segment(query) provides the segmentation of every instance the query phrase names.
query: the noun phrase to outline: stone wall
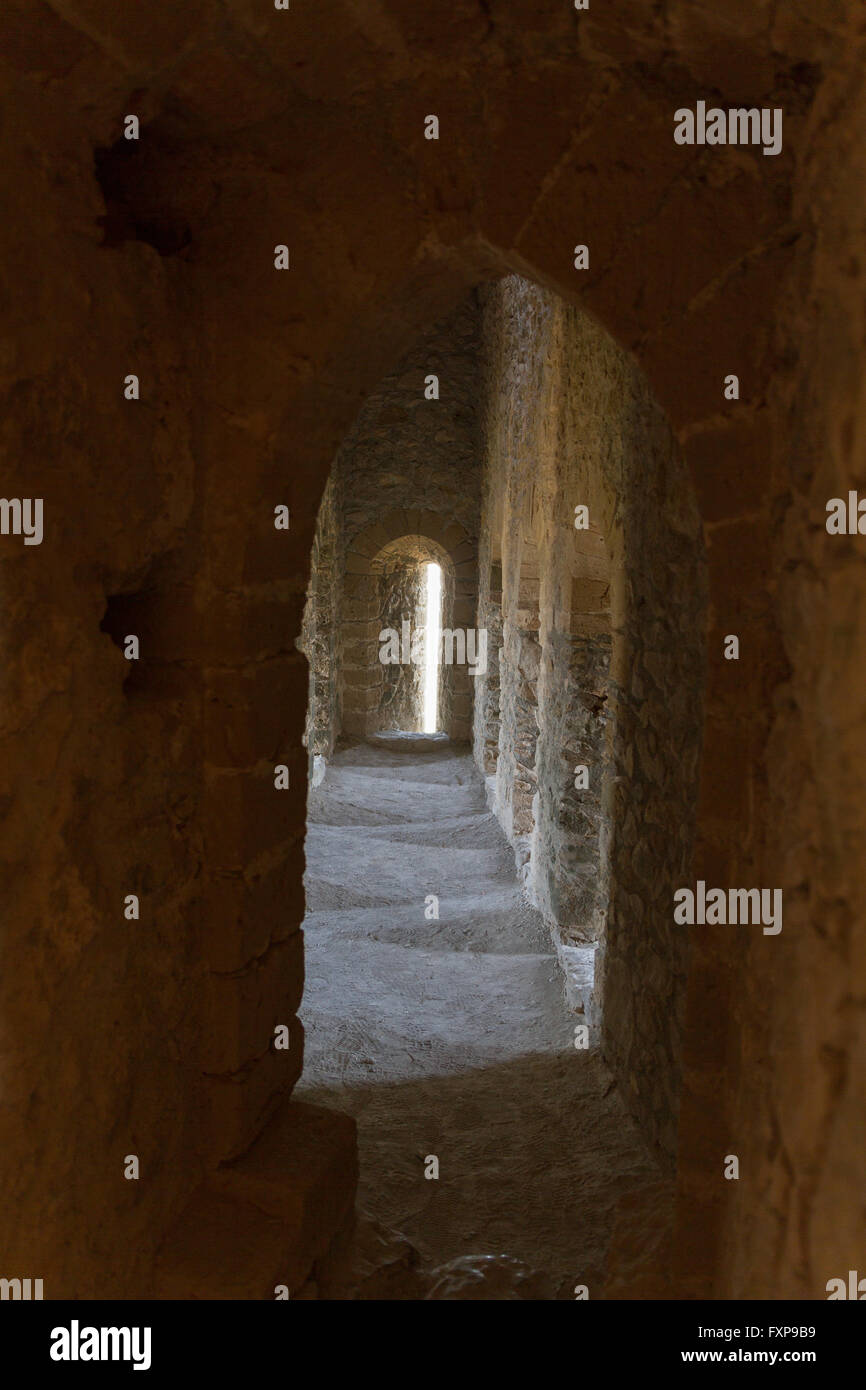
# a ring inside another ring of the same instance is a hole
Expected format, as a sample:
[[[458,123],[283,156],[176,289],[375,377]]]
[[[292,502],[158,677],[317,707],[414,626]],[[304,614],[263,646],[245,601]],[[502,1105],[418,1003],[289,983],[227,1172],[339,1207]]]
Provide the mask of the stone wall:
[[[311,570],[304,613],[302,633],[297,645],[306,656],[309,666],[309,687],[307,717],[304,739],[309,759],[308,775],[313,780],[320,776],[324,764],[331,755],[337,734],[341,726],[340,687],[338,676],[338,644],[341,620],[343,538],[340,512],[336,502],[336,486],[333,477],[328,483],[320,506],[311,560]]]
[[[193,349],[179,305],[178,267],[141,242],[122,254],[104,245],[97,220],[105,210],[83,133],[59,95],[22,85],[7,71],[2,95],[3,168],[16,225],[4,224],[0,285],[3,308],[3,496],[44,499],[42,544],[27,547],[14,534],[0,537],[5,655],[0,716],[2,834],[0,881],[3,903],[0,1045],[2,1053],[3,1272],[43,1278],[46,1298],[112,1296],[123,1290],[149,1290],[155,1245],[202,1172],[206,1106],[201,1083],[202,1033],[195,1002],[204,988],[197,905],[202,871],[202,692],[193,579],[201,526],[190,370]],[[124,1180],[125,1157],[138,1155],[142,1179]],[[139,376],[140,400],[124,399],[124,376]],[[128,634],[141,640],[138,661],[123,657]],[[127,917],[130,894],[139,899],[139,917]]]
[[[706,947],[693,991],[695,1030],[704,1040],[688,1123],[710,1135],[713,1114],[749,1181],[690,1187],[719,1219],[715,1297],[825,1298],[827,1280],[864,1267],[865,1217],[847,1182],[862,1171],[866,1140],[866,932],[866,878],[864,873],[866,741],[863,737],[866,577],[862,537],[827,534],[827,501],[864,490],[866,434],[866,262],[862,253],[866,210],[866,95],[863,33],[847,35],[848,53],[827,59],[828,46],[845,32],[841,5],[812,39],[812,57],[824,56],[827,74],[798,151],[799,178],[794,213],[806,224],[777,318],[769,359],[772,371],[766,396],[756,398],[741,426],[720,422],[695,438],[695,451],[705,466],[707,515],[716,559],[718,607],[735,612],[748,635],[747,669],[741,676],[769,729],[766,753],[753,768],[748,753],[758,733],[744,721],[734,766],[713,765],[712,787],[723,792],[724,809],[766,805],[766,836],[722,841],[731,881],[784,887],[784,926],[776,937],[750,931],[740,953],[728,946],[716,979],[732,1012],[723,1038],[709,1047],[706,1009],[702,1021],[698,982],[707,976]],[[680,1234],[693,1270],[706,1255],[690,1232],[691,1208],[683,1202]],[[750,532],[761,544],[761,560],[744,573],[732,559]],[[736,439],[744,453],[737,488],[725,487],[731,468],[718,469],[719,450],[736,453]],[[771,447],[768,420],[783,422]],[[686,1147],[704,1155],[706,1143]]]
[[[522,280],[510,278],[487,293],[484,320],[487,452],[480,560],[482,577],[501,548],[503,587],[503,652],[499,670],[501,710],[493,805],[515,848],[530,894],[568,942],[598,942],[594,1017],[602,1020],[602,1046],[649,1139],[672,1161],[675,1149],[687,950],[687,933],[672,922],[673,890],[689,879],[700,745],[704,580],[701,536],[694,496],[668,424],[636,367],[589,318]],[[478,766],[490,764],[489,732],[480,713],[474,737]],[[577,763],[589,765],[589,792],[575,791],[572,777]],[[575,530],[577,506],[587,506],[589,530]],[[490,587],[482,587],[481,611],[490,611]]]
[[[481,752],[481,769],[488,780],[495,776],[499,752],[500,710],[500,659],[502,644],[502,575],[501,564],[490,564],[487,574],[479,576],[478,625],[488,633],[488,668],[484,678],[476,683],[473,713],[473,742],[477,753]]]
[[[393,371],[389,372],[366,401],[341,446],[333,467],[340,499],[346,544],[350,551],[354,537],[392,512],[431,512],[445,524],[456,524],[470,537],[477,537],[479,509],[480,441],[477,413],[480,364],[480,309],[477,295],[473,293],[445,320],[427,328]],[[438,376],[438,399],[427,399],[425,382],[430,375]]]
[[[602,941],[607,919],[610,821],[602,793],[606,790],[602,778],[592,776],[592,769],[611,768],[610,736],[612,728],[609,675],[611,644],[610,635],[564,637],[556,633],[551,634],[552,668],[558,679],[552,680],[545,704],[547,728],[540,755],[540,845],[546,842],[547,860],[544,871],[535,875],[536,896],[547,918],[555,923],[569,945]],[[578,784],[579,770],[585,768],[589,785]]]

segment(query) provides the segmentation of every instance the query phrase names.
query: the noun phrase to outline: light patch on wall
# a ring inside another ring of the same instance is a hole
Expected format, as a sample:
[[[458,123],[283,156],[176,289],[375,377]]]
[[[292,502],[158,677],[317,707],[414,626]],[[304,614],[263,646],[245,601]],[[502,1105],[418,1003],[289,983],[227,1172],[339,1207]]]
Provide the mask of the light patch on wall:
[[[441,570],[438,564],[432,562],[427,564],[426,587],[426,633],[423,732],[432,733],[437,732],[438,659],[441,636]]]

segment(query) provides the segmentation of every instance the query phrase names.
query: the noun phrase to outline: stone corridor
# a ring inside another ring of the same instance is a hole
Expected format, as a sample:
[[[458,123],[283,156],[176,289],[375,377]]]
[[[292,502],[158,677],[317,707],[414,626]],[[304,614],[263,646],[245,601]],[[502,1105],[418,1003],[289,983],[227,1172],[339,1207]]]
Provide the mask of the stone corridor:
[[[360,1240],[364,1240],[364,1217],[406,1237],[422,1258],[422,1273],[387,1285],[387,1297],[419,1297],[419,1288],[447,1289],[449,1297],[573,1298],[576,1284],[587,1285],[590,1298],[602,1297],[604,1262],[618,1199],[652,1183],[658,1175],[598,1053],[574,1049],[575,1015],[565,1007],[562,976],[541,914],[529,907],[515,877],[513,854],[485,801],[483,785],[470,754],[447,746],[418,753],[410,737],[393,750],[359,742],[337,752],[323,783],[310,795],[307,852],[306,983],[301,1015],[306,1030],[305,1067],[295,1098],[350,1112],[358,1122]],[[426,895],[439,897],[439,920],[425,920]],[[439,1157],[439,1179],[424,1179],[426,1156]],[[476,1257],[509,1256],[504,1268]]]
[[[42,1280],[47,1300],[304,1299],[452,1296],[505,1287],[531,1296],[691,1300],[825,1300],[829,1281],[866,1268],[866,800],[866,539],[855,523],[866,503],[866,14],[862,0],[307,0],[8,0],[0,9],[0,176],[7,184],[0,234],[0,645],[0,1278]],[[398,754],[373,743],[390,729],[417,731],[421,670],[382,661],[380,632],[424,619],[423,564],[440,566],[442,628],[486,641],[486,668],[440,663],[437,724],[451,748]],[[677,919],[675,894],[708,888],[784,895],[784,930]],[[719,110],[772,116],[780,145],[678,143],[679,112]],[[563,955],[596,963],[586,1009],[598,1051],[577,1052],[563,978]],[[355,1273],[341,1269],[357,1200],[361,1216]],[[20,526],[39,504],[38,537]],[[827,528],[840,507],[855,526]]]

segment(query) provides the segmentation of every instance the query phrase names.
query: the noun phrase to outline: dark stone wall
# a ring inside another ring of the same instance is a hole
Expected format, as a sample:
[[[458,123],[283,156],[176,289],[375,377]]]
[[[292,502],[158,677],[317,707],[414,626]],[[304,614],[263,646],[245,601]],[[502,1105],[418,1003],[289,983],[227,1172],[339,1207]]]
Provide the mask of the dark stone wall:
[[[311,570],[299,647],[306,655],[309,665],[309,689],[305,739],[309,761],[308,776],[315,781],[322,771],[322,761],[329,759],[341,723],[340,688],[338,677],[338,648],[341,618],[341,567],[344,544],[341,515],[336,503],[336,487],[331,478],[322,498],[311,559]]]

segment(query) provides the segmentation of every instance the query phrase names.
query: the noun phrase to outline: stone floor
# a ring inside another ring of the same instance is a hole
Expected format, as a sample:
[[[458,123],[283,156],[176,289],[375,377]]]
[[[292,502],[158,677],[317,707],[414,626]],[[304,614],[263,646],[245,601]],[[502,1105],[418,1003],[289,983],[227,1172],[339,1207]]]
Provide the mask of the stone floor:
[[[306,987],[301,1013],[306,1030],[306,1061],[295,1097],[351,1112],[359,1122],[361,1235],[413,1276],[402,1288],[393,1278],[388,1292],[360,1296],[573,1298],[576,1284],[588,1285],[590,1298],[602,1297],[605,1259],[619,1200],[652,1192],[657,1173],[600,1057],[573,1047],[575,1017],[566,1006],[561,972],[541,917],[527,904],[515,879],[513,854],[485,802],[483,783],[468,753],[446,746],[419,753],[410,743],[398,750],[362,744],[337,752],[322,784],[311,793],[307,849]],[[439,920],[425,920],[425,898],[434,893],[439,899]],[[438,1157],[439,1180],[425,1178],[425,1159]]]

